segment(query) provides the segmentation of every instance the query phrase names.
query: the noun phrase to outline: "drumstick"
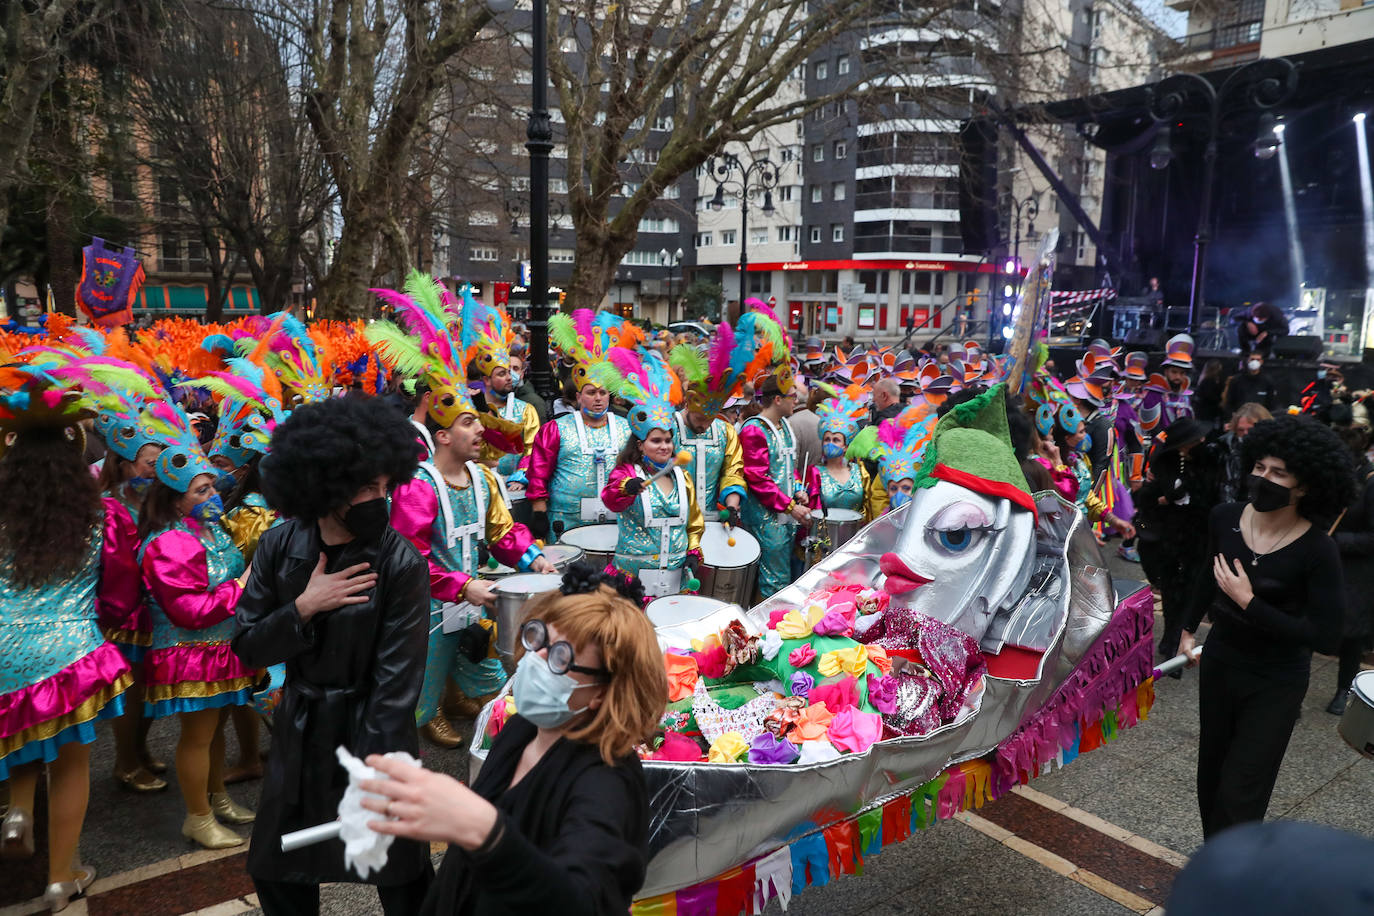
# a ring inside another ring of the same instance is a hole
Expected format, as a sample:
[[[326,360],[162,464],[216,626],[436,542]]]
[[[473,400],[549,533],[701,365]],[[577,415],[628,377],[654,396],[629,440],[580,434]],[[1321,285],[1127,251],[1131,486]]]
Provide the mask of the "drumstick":
[[[685,466],[691,462],[692,456],[690,452],[683,450],[677,453],[672,462],[662,469],[656,472],[647,479],[646,483],[652,483],[665,476],[676,468]]]
[[[1202,646],[1197,645],[1187,653],[1181,653],[1159,665],[1153,672],[1153,677],[1158,678],[1186,665],[1191,660],[1195,660],[1200,657]]]
[[[729,522],[729,510],[723,510],[719,517],[727,535],[727,545],[731,547],[736,546],[736,540],[733,535],[732,531],[732,527]]]
[[[336,838],[341,834],[342,822],[336,821],[283,834],[280,839],[282,852],[290,852],[303,847]]]

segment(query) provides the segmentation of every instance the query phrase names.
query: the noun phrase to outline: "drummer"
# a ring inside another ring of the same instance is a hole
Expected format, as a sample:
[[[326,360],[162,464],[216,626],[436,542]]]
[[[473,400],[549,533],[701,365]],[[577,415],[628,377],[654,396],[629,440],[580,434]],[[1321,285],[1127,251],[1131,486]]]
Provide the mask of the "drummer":
[[[576,409],[544,425],[537,434],[529,455],[520,464],[528,479],[526,493],[532,512],[530,529],[539,540],[558,539],[565,531],[584,526],[610,522],[613,514],[600,499],[617,455],[625,446],[630,434],[627,423],[609,411],[611,392],[592,379],[591,370],[606,359],[606,354],[623,340],[630,349],[641,334],[633,325],[626,325],[621,317],[605,312],[595,315],[589,310],[579,310],[571,316],[560,314],[550,317],[550,338],[572,362],[571,387],[576,393]]]
[[[696,489],[697,503],[705,518],[715,520],[717,508],[726,509],[731,527],[740,525],[739,509],[746,493],[742,454],[736,429],[724,415],[725,406],[731,399],[732,392],[739,389],[738,381],[729,371],[716,374],[700,373],[698,378],[688,372],[685,406],[674,417],[678,443],[691,457],[686,469]],[[676,364],[680,350],[674,349],[672,358]],[[691,348],[691,344],[679,344],[683,348]]]
[[[868,415],[870,392],[861,386],[851,384],[837,397],[824,401],[817,410],[824,463],[809,470],[806,481],[810,507],[814,513],[837,509],[861,512],[865,523],[881,515],[884,507],[871,486],[869,473],[863,462],[846,456],[846,452],[859,430],[859,424]]]
[[[796,404],[790,363],[783,361],[759,380],[760,412],[743,423],[740,436],[744,460],[744,475],[750,492],[742,513],[746,529],[760,542],[762,552],[758,580],[759,598],[766,599],[788,585],[794,577],[791,567],[796,525],[810,523],[810,513],[806,503],[806,492],[796,473],[796,439],[787,420]]]
[[[618,359],[614,369],[602,368],[596,374],[631,404],[628,415],[632,436],[620,453],[601,500],[617,515],[618,535],[612,566],[616,572],[639,579],[649,599],[679,594],[697,574],[704,521],[691,475],[674,464],[674,401],[681,401],[682,387],[659,351],[640,348],[632,361]]]
[[[420,473],[392,493],[391,524],[425,556],[430,572],[431,614],[428,656],[416,718],[424,736],[438,746],[455,748],[462,740],[438,709],[446,683],[451,677],[468,702],[457,704],[458,714],[475,716],[485,695],[493,693],[505,682],[505,672],[494,653],[493,623],[485,610],[496,604],[493,582],[477,578],[484,549],[503,562],[522,571],[555,572],[553,566],[534,542],[527,528],[512,521],[492,469],[477,463],[484,440],[484,424],[500,424],[499,417],[480,414],[469,396],[464,367],[448,328],[434,325],[434,315],[411,298],[395,294],[389,298],[401,319],[432,343],[422,352],[419,339],[384,329],[377,333],[395,357],[427,365],[425,380],[433,396],[425,421],[435,446],[431,460],[420,463]]]

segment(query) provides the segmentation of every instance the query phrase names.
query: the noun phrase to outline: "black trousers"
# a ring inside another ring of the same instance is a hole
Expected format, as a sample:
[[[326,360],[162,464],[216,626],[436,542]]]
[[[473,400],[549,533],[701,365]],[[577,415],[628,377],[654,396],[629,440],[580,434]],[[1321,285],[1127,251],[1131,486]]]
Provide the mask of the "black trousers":
[[[264,916],[318,916],[320,909],[320,885],[313,884],[266,880],[253,878],[254,885]],[[412,916],[419,911],[434,876],[433,867],[427,867],[421,876],[406,884],[375,887],[385,916]]]
[[[1200,734],[1197,769],[1198,800],[1205,839],[1235,824],[1263,820],[1307,687],[1307,680],[1279,680],[1231,665],[1204,652],[1200,664],[1199,697]]]
[[[1205,545],[1198,545],[1194,550],[1191,540],[1181,547],[1178,533],[1171,533],[1172,541],[1138,539],[1137,543],[1142,569],[1151,585],[1160,594],[1164,624],[1159,643],[1161,656],[1170,657],[1176,654],[1189,603],[1195,599],[1203,583],[1202,575],[1211,575],[1211,559],[1207,557]]]

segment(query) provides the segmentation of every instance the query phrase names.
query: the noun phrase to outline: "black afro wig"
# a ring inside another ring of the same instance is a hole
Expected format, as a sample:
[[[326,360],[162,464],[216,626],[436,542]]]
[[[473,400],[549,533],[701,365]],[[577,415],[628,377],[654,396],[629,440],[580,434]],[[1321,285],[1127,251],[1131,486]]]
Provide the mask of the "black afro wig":
[[[357,491],[380,475],[388,475],[393,486],[410,480],[417,470],[419,449],[414,428],[400,412],[380,398],[337,398],[299,407],[275,430],[270,453],[261,460],[262,492],[269,504],[284,516],[311,523],[350,503]]]
[[[1308,491],[1298,505],[1299,512],[1308,520],[1320,523],[1331,522],[1354,499],[1355,485],[1351,453],[1335,433],[1310,417],[1285,415],[1256,423],[1242,441],[1243,468],[1248,472],[1259,458],[1271,457],[1283,460],[1287,468]]]

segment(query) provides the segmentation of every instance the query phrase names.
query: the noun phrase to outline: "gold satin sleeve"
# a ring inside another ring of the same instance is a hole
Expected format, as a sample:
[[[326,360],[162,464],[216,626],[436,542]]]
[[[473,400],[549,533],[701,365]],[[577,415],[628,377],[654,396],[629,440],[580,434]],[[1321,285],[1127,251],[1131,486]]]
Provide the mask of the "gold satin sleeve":
[[[241,506],[224,517],[222,523],[243,555],[246,562],[251,562],[260,538],[273,524],[277,518],[276,513],[269,509],[250,506]]]
[[[694,481],[691,474],[683,473],[686,483],[686,494],[689,506],[687,520],[687,547],[688,551],[700,548],[701,540],[704,533],[705,521],[696,497]]]
[[[1109,513],[1105,502],[1093,493],[1089,493],[1085,499],[1085,508],[1089,521],[1095,523],[1101,521],[1104,515]]]
[[[739,487],[747,492],[747,486],[743,471],[743,460],[742,451],[737,432],[731,424],[725,423],[724,457],[720,474],[718,493],[723,493],[727,487]]]
[[[536,409],[527,402],[523,402],[524,410],[521,420],[524,449],[522,458],[529,456],[535,439],[541,425]]]
[[[881,473],[872,475],[866,482],[864,504],[865,520],[870,521],[884,514],[890,508],[890,500],[886,487],[883,483]],[[868,475],[867,466],[860,463],[864,476]]]
[[[505,537],[512,529],[514,521],[500,494],[495,472],[485,465],[478,465],[486,478],[487,489],[486,524],[486,539],[489,544],[494,543]],[[473,486],[477,485],[478,481],[473,481]]]

